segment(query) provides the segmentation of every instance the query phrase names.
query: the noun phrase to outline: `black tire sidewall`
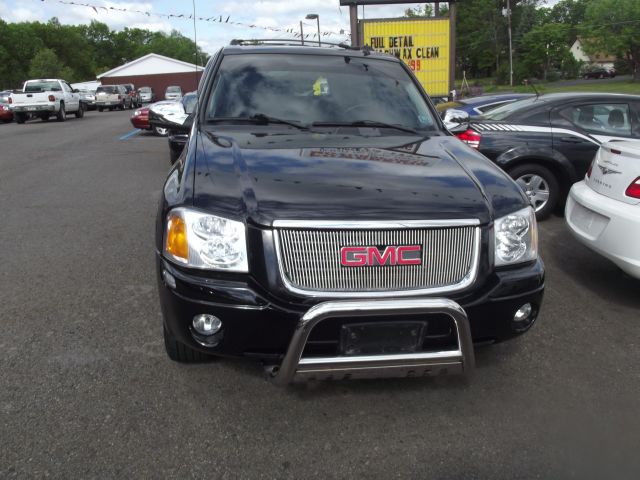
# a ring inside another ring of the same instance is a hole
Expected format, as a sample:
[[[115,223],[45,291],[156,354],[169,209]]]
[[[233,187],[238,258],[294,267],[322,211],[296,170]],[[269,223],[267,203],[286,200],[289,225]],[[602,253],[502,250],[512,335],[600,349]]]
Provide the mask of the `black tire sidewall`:
[[[62,122],[64,122],[66,119],[66,112],[65,107],[63,101],[62,103],[61,101],[59,110],[57,114],[57,121]]]
[[[540,211],[536,212],[536,217],[538,220],[542,220],[548,217],[555,209],[558,204],[560,197],[560,185],[558,180],[551,170],[539,164],[521,164],[508,170],[508,174],[515,180],[525,175],[536,175],[542,177],[546,183],[549,189],[549,198],[546,205]]]

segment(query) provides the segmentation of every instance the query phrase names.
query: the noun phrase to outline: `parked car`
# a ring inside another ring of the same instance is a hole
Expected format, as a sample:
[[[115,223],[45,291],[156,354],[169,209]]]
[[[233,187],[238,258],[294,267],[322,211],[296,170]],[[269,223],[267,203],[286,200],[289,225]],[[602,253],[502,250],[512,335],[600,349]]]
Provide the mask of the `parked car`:
[[[55,115],[59,122],[65,121],[68,113],[75,113],[76,118],[82,118],[84,114],[84,107],[80,99],[79,91],[73,88],[64,79],[34,79],[25,81],[22,92],[12,92],[8,101],[16,122],[22,125],[31,116],[36,116],[45,121],[49,120],[50,115]]]
[[[136,109],[132,115],[130,120],[135,129],[136,128],[144,130],[151,130],[152,127],[149,123],[149,107],[141,107],[143,108]]]
[[[160,112],[168,118],[172,118],[177,115],[184,116],[184,108],[180,100],[176,101],[175,100],[169,101],[165,100],[163,101],[157,102],[148,106],[148,122],[152,131],[159,136],[167,136],[169,133],[169,129],[165,126],[153,122],[153,112]]]
[[[542,95],[518,101],[497,108],[480,117],[471,118],[460,115],[456,120],[457,126],[451,126],[458,137],[470,146],[478,150],[508,172],[522,188],[529,198],[539,219],[545,218],[563,203],[572,184],[583,178],[601,143],[614,139],[627,140],[640,139],[640,96],[612,94],[584,93],[558,93]]]
[[[118,109],[123,110],[127,108],[132,108],[132,99],[127,93],[125,87],[122,85],[101,85],[96,90],[96,106],[101,113],[105,109],[113,110],[114,109]]]
[[[179,100],[182,96],[183,95],[182,90],[180,86],[168,86],[165,91],[165,95],[164,96],[165,100]]]
[[[526,197],[511,178],[481,154],[464,146],[447,131],[421,85],[405,64],[394,56],[353,49],[294,46],[279,48],[257,45],[223,48],[205,68],[196,113],[165,125],[176,133],[192,133],[179,162],[175,163],[161,191],[156,233],[157,276],[167,355],[176,362],[200,361],[212,355],[246,357],[263,361],[274,381],[282,385],[294,380],[383,376],[419,376],[466,372],[474,368],[473,342],[489,342],[509,339],[530,329],[541,309],[545,270],[537,252],[536,218]]]
[[[484,114],[502,105],[526,98],[531,98],[535,94],[505,93],[506,94],[485,95],[457,100],[436,105],[436,108],[443,118],[446,110],[453,109],[466,112],[471,117]]]
[[[169,129],[168,136],[168,141],[170,157],[170,163],[173,164],[178,159],[184,148],[188,140],[188,134],[172,131],[174,130]],[[180,102],[186,115],[190,115],[194,112],[197,102],[197,91],[187,93],[183,96]]]
[[[142,105],[139,93],[135,88],[134,84],[128,83],[130,84],[123,84],[127,94],[131,98],[130,108],[136,108]]]
[[[3,91],[0,91],[0,103],[8,103],[8,100],[12,92],[10,91],[12,90],[7,90]]]
[[[8,103],[8,101],[3,101],[1,97],[0,100],[0,120],[4,123],[8,123],[12,122],[14,117],[12,112]]]
[[[96,90],[80,89],[79,92],[80,96],[80,100],[84,105],[86,110],[96,110]]]
[[[601,146],[584,180],[573,185],[570,191],[566,206],[565,218],[570,230],[579,241],[591,249],[609,259],[625,272],[635,278],[640,279],[640,142],[607,142]]]
[[[157,101],[156,95],[152,87],[144,86],[145,87],[140,87],[138,90],[140,98],[140,100],[142,104],[147,103],[153,103]]]
[[[594,79],[613,78],[616,76],[616,72],[614,69],[597,68],[590,70],[583,73],[583,79]]]

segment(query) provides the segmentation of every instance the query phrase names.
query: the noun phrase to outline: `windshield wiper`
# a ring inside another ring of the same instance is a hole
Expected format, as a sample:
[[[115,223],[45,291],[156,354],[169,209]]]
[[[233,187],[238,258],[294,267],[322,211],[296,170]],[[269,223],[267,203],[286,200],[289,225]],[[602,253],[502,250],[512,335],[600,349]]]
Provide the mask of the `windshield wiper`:
[[[266,115],[262,113],[258,113],[247,117],[223,117],[213,118],[208,120],[209,123],[228,122],[246,122],[261,125],[266,125],[272,123],[284,124],[306,131],[310,128],[297,122],[278,118]]]
[[[418,135],[423,135],[416,130],[412,128],[400,125],[381,122],[369,120],[358,120],[351,122],[316,122],[312,123],[312,126],[325,126],[329,127],[334,126],[351,126],[355,127],[362,126],[360,127],[383,128],[388,128],[413,134]]]

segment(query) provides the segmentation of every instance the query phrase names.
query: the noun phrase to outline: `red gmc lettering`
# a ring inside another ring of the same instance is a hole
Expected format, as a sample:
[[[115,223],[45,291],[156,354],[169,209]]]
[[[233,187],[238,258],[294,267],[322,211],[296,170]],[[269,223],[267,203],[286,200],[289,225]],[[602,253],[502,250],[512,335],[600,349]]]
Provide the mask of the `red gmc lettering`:
[[[417,258],[404,259],[404,254],[408,252],[421,252],[421,246],[416,245],[414,246],[403,246],[397,247],[397,263],[400,265],[419,265],[423,262],[420,256]]]
[[[376,259],[379,265],[385,265],[388,259],[390,259],[390,265],[396,265],[396,247],[390,246],[385,248],[385,252],[381,255],[377,247],[368,247],[368,265],[374,265],[374,258]]]
[[[384,265],[402,265],[422,265],[422,259],[420,253],[423,247],[419,245],[411,245],[407,246],[387,246],[382,254],[376,246],[360,247],[341,247],[341,266],[352,267]],[[418,256],[412,255],[413,258],[406,258],[408,254],[414,252],[418,252]]]
[[[368,247],[342,247],[341,250],[341,262],[342,266],[363,266],[367,264],[367,254],[365,253]],[[349,259],[347,255],[351,253],[353,258]]]

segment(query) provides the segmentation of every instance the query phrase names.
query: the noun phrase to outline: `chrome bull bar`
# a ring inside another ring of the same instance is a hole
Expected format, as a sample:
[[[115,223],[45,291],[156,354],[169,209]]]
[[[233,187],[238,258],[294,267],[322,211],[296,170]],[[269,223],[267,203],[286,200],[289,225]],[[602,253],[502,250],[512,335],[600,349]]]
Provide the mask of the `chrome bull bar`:
[[[451,374],[468,373],[473,370],[475,361],[469,323],[467,316],[463,308],[452,300],[439,298],[427,299],[371,299],[364,301],[328,301],[312,307],[299,321],[280,367],[270,367],[269,371],[276,384],[285,385],[295,381],[333,379],[395,377],[429,376],[447,373]],[[344,316],[359,317],[391,314],[405,315],[418,314],[445,314],[452,318],[455,324],[458,344],[457,349],[444,351],[358,356],[314,357],[302,358],[302,354],[312,329],[327,318]]]

